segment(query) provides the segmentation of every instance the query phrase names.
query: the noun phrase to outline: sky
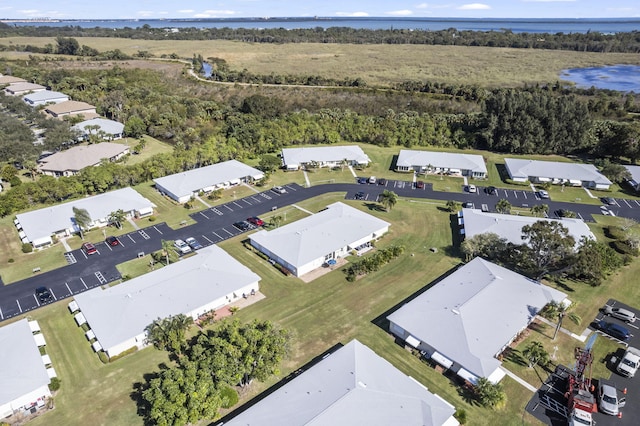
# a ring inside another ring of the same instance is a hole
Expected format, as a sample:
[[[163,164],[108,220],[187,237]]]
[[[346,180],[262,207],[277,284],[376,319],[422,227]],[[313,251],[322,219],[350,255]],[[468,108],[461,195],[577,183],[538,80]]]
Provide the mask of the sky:
[[[276,17],[413,17],[514,18],[604,18],[608,17],[631,18],[640,18],[640,0],[476,0],[462,0],[458,1],[438,0],[431,2],[404,0],[215,0],[120,0],[97,1],[77,0],[0,0],[0,18],[9,19],[50,18],[55,19],[136,19]]]

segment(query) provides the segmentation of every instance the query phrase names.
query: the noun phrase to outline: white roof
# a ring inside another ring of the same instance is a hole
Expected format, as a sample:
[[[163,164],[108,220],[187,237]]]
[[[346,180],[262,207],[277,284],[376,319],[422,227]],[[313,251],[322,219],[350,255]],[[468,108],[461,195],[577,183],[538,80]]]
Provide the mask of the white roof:
[[[26,95],[22,98],[30,103],[44,102],[53,101],[61,99],[68,100],[69,96],[63,93],[55,91],[46,90],[37,92]]]
[[[99,126],[102,131],[106,133],[111,135],[122,134],[124,130],[124,124],[116,121],[103,118],[95,118],[83,121],[77,124],[73,127],[79,130],[84,133],[98,133],[94,130],[85,129],[85,127],[90,126]]]
[[[528,325],[543,306],[552,301],[561,302],[566,298],[566,294],[483,259],[477,257],[472,260],[390,315],[388,319],[437,351],[442,355],[454,361],[478,377],[489,377],[501,364],[494,356],[521,330]]]
[[[576,180],[610,185],[613,183],[599,172],[595,166],[590,164],[585,164],[562,162],[542,161],[536,160],[505,158],[505,165],[510,175],[515,178],[544,177],[553,179]]]
[[[227,161],[200,168],[155,179],[154,182],[179,197],[187,196],[204,188],[222,184],[247,177],[251,177],[254,179],[260,179],[265,175],[261,171],[235,160]]]
[[[640,183],[640,166],[634,166],[626,165],[625,167],[629,172],[631,175],[631,180],[635,182],[636,184]]]
[[[6,325],[0,328],[0,352],[0,391],[0,406],[6,404],[48,384],[50,380],[42,360],[40,352],[35,342],[27,320],[23,319],[17,322]]]
[[[355,242],[390,225],[389,223],[340,202],[335,202],[322,211],[279,228],[270,231],[262,230],[251,235],[250,239],[272,252],[291,265],[299,267]]]
[[[213,301],[259,281],[260,277],[216,245],[212,245],[199,251],[197,255],[180,261],[105,290],[98,288],[75,295],[74,297],[91,328],[103,347],[107,349],[143,333],[145,328],[156,319],[179,314],[186,314]]]
[[[94,166],[100,164],[103,159],[109,159],[125,153],[129,150],[129,146],[121,144],[106,142],[72,147],[66,150],[57,152],[38,161],[38,166],[40,170],[62,172],[69,171],[76,172],[90,166]]]
[[[24,231],[31,242],[41,238],[49,237],[52,233],[66,229],[75,228],[73,207],[86,209],[93,220],[105,218],[113,211],[120,209],[126,212],[143,208],[153,204],[137,192],[129,187],[110,192],[36,210],[16,215]]]
[[[240,414],[225,422],[224,425],[259,425],[263,426],[290,425],[413,425],[427,426],[458,425],[452,418],[455,408],[413,379],[407,376],[360,342],[353,340]]]
[[[474,172],[478,172],[487,173],[486,165],[482,156],[474,154],[453,153],[443,152],[424,151],[412,150],[401,150],[398,156],[397,162],[397,166],[411,167],[416,166],[425,167],[429,165],[436,168],[450,168],[464,170],[470,170]]]
[[[583,236],[595,240],[595,236],[591,231],[587,224],[582,220],[574,218],[552,219],[493,213],[485,213],[475,209],[468,209],[466,208],[462,210],[463,214],[465,234],[466,238],[470,238],[478,234],[491,233],[497,234],[499,237],[504,238],[509,242],[519,245],[523,244],[522,235],[522,228],[527,225],[531,225],[539,221],[558,222],[568,229],[569,233],[574,239],[577,246]]]
[[[359,146],[355,145],[348,145],[344,146],[307,147],[293,148],[288,148],[282,149],[282,156],[284,165],[298,165],[314,161],[321,162],[328,162],[341,161],[345,159],[349,161],[354,161],[361,164],[367,164],[371,161]]]

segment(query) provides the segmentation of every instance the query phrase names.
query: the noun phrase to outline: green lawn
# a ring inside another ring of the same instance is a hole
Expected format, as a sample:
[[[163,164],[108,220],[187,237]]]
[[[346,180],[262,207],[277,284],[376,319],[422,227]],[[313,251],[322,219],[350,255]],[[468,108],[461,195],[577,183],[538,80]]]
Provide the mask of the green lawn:
[[[146,198],[156,205],[154,217],[156,218],[156,222],[166,222],[168,226],[175,229],[183,226],[182,223],[186,222],[187,226],[196,222],[189,216],[192,213],[205,209],[207,207],[196,201],[193,209],[187,209],[183,206],[164,196],[154,189],[153,182],[146,182],[133,187],[137,191]],[[154,224],[147,218],[138,220],[138,225],[142,228]]]
[[[173,147],[166,143],[158,140],[145,134],[142,138],[145,142],[145,148],[138,154],[132,154],[126,158],[126,164],[129,165],[140,163],[158,154],[165,153],[169,153],[173,151]],[[113,141],[116,143],[122,143],[128,145],[131,149],[131,151],[139,144],[140,140],[132,138],[124,138],[124,139]]]

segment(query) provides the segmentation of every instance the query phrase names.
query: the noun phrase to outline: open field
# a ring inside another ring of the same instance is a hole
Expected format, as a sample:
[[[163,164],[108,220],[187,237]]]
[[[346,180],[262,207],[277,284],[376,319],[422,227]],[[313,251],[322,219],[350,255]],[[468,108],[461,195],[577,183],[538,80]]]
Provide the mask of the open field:
[[[256,74],[272,74],[320,75],[340,79],[361,77],[370,85],[385,86],[408,80],[424,80],[460,84],[475,84],[483,86],[519,86],[541,82],[554,82],[559,80],[561,70],[574,67],[588,67],[617,64],[640,64],[640,58],[636,54],[578,52],[553,50],[454,46],[321,44],[316,43],[264,44],[217,40],[210,41],[168,40],[164,41],[77,37],[78,43],[103,51],[118,49],[132,56],[139,51],[147,51],[158,57],[164,54],[178,53],[181,57],[188,58],[200,54],[205,58],[214,57],[225,59],[231,68],[237,70],[245,69]],[[13,44],[43,46],[50,43],[55,45],[55,39],[42,37],[9,37],[2,40],[2,44],[9,45]],[[3,56],[14,58],[13,52],[2,52]]]

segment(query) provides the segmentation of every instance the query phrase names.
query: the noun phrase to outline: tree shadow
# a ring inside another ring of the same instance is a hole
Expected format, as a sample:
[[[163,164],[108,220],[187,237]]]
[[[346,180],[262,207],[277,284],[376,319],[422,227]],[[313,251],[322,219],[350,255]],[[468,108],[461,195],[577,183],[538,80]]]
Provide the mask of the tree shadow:
[[[370,202],[366,202],[368,203],[364,203],[364,205],[368,210],[373,211],[382,212],[386,212],[386,209],[380,205],[381,204]]]
[[[143,419],[145,426],[150,426],[154,424],[149,419],[151,408],[150,404],[142,396],[143,392],[148,389],[152,380],[159,377],[159,372],[154,372],[152,373],[147,373],[143,375],[143,382],[135,382],[132,386],[133,390],[129,395],[130,399],[136,404],[137,410],[137,415]],[[159,365],[160,371],[169,368],[163,363]]]
[[[503,358],[515,364],[522,366],[526,366],[529,364],[526,360],[521,354],[519,350],[512,348],[507,348],[503,353]]]
[[[530,324],[528,328],[532,331],[536,332],[541,335],[550,339],[552,339],[553,335],[551,334],[546,334],[550,327],[547,324],[536,321]]]
[[[553,281],[559,288],[567,292],[575,292],[574,288],[569,286],[563,278],[555,278]]]

